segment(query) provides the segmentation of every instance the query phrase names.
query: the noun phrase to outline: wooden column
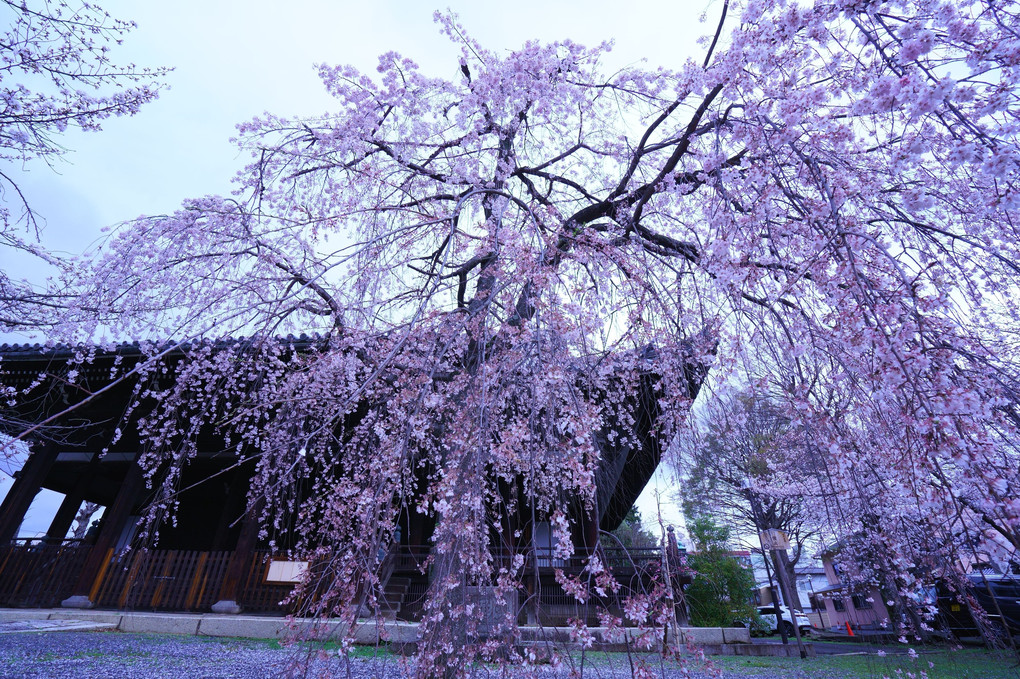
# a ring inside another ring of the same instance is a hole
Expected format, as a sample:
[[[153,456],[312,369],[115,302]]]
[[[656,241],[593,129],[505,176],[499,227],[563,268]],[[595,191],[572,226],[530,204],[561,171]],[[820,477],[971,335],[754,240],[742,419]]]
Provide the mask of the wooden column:
[[[105,512],[99,528],[97,539],[86,560],[71,596],[60,604],[68,608],[92,608],[95,604],[94,598],[111,559],[118,540],[122,534],[140,494],[144,487],[144,476],[136,458],[131,464],[113,503]]]
[[[57,457],[58,453],[56,445],[50,442],[32,446],[30,455],[22,469],[16,474],[14,483],[0,507],[0,544],[6,544],[17,536],[17,532],[32,502],[37,494]]]
[[[216,613],[238,614],[242,610],[237,601],[242,579],[248,575],[247,570],[251,562],[256,547],[259,529],[258,517],[262,507],[262,503],[260,499],[245,515],[236,547],[229,560],[217,601],[212,607],[212,611]]]
[[[82,502],[82,495],[73,490],[66,494],[51,522],[46,535],[46,542],[51,543],[60,543],[66,536]]]
[[[578,555],[586,557],[594,553],[597,549],[599,542],[599,512],[597,506],[589,510],[582,504],[578,502],[578,515],[576,532],[579,544],[575,543],[578,548]]]
[[[93,481],[99,462],[99,454],[93,454],[86,468],[79,477],[71,491],[67,493],[50,524],[46,538],[48,542],[60,542],[65,538],[70,527],[73,522],[84,499],[84,495]]]
[[[242,515],[246,509],[247,495],[251,480],[244,467],[243,467],[236,470],[226,489],[223,510],[218,518],[211,547],[212,551],[223,551],[229,549],[228,543],[233,519]]]

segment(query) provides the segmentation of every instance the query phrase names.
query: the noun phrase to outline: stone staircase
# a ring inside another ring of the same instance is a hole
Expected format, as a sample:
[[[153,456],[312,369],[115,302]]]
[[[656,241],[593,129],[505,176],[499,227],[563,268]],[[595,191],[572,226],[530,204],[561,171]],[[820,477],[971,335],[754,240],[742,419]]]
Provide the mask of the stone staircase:
[[[396,620],[406,595],[411,582],[409,578],[393,575],[388,578],[384,587],[382,593],[378,599],[378,616],[385,620]]]

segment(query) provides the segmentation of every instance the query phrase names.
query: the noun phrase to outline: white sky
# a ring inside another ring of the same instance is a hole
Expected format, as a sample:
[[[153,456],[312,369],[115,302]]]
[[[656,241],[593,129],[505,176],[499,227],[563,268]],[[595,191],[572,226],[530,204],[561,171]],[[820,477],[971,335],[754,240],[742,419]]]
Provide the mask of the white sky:
[[[679,67],[686,59],[704,54],[696,39],[715,26],[722,0],[680,0],[672,3],[650,0],[568,2],[564,0],[517,0],[511,3],[454,1],[441,5],[411,0],[384,0],[374,3],[315,0],[177,0],[173,1],[98,0],[114,17],[135,20],[139,26],[113,55],[114,62],[176,68],[167,78],[170,88],[134,117],[110,120],[100,134],[66,133],[60,141],[72,151],[52,169],[42,164],[11,170],[46,224],[42,242],[51,248],[75,254],[100,237],[100,228],[142,215],[172,212],[186,198],[230,191],[230,178],[245,160],[229,142],[236,124],[266,111],[282,115],[314,115],[330,110],[330,100],[319,83],[313,63],[347,63],[373,74],[379,55],[392,49],[417,61],[428,74],[456,76],[458,48],[441,35],[432,19],[433,10],[451,7],[472,36],[492,50],[513,50],[529,39],[569,39],[586,45],[615,40],[609,63],[613,68],[647,60],[647,66]],[[41,496],[21,534],[44,531],[56,505]],[[37,270],[0,250],[0,265],[16,278]],[[655,498],[647,491],[638,505],[647,523],[657,515]],[[662,497],[664,519],[679,523],[677,509]],[[0,471],[0,496],[5,495],[11,479]],[[18,336],[5,335],[0,341],[19,342]],[[664,496],[672,484],[659,481]],[[698,23],[704,12],[708,22]]]

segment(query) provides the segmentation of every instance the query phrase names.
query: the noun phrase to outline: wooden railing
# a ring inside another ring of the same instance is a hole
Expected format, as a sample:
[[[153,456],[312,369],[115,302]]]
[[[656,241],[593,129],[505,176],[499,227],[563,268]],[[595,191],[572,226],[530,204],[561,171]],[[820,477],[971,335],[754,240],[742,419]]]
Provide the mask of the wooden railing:
[[[96,606],[123,609],[197,611],[208,610],[216,600],[230,554],[226,551],[209,552],[173,550],[139,550],[112,557],[100,579],[100,585],[94,600]]]
[[[117,555],[111,551],[106,556],[90,597],[97,607],[136,610],[165,610],[207,612],[218,599],[231,551],[135,550]],[[70,596],[92,546],[76,540],[57,541],[19,539],[0,547],[0,606],[17,607],[59,607],[61,602]],[[271,553],[257,550],[250,558],[238,596],[242,608],[250,612],[283,613],[287,610],[279,604],[291,593],[292,585],[265,582]]]
[[[117,555],[109,551],[89,596],[97,607],[142,610],[208,611],[218,599],[231,551],[135,550]],[[0,606],[55,607],[70,596],[92,546],[81,541],[14,540],[0,547]],[[288,612],[281,603],[292,591],[293,585],[265,582],[271,555],[265,551],[256,551],[250,558],[236,598],[245,611],[279,613]],[[429,546],[395,546],[388,552],[386,566],[394,575],[411,576],[413,581],[404,596],[406,607],[420,608],[429,577],[427,573]],[[603,564],[612,568],[618,580],[627,587],[626,578],[653,573],[661,559],[661,551],[655,548],[628,550],[613,548],[599,548],[598,554]],[[541,573],[550,573],[549,566],[578,574],[589,564],[589,556],[580,555],[546,564],[546,555],[536,549],[523,552],[498,550],[493,553],[496,569],[509,567],[515,559],[524,558],[523,576],[530,578],[537,560]]]
[[[55,541],[28,539],[17,539],[5,545],[0,545],[0,605],[15,607],[54,607],[69,596],[91,547],[77,540]]]

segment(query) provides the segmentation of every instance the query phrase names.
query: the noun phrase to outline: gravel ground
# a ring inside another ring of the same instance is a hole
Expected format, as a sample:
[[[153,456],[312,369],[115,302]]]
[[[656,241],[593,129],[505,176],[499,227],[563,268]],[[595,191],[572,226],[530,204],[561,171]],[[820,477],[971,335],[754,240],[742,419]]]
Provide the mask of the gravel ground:
[[[66,631],[42,633],[25,632],[0,634],[0,678],[101,679],[175,679],[293,677],[340,677],[352,679],[397,679],[412,675],[407,660],[387,654],[383,658],[361,657],[352,659],[349,665],[333,651],[293,646],[280,648],[272,642],[202,637],[137,635],[114,632],[87,632]],[[596,679],[613,679],[632,676],[624,655],[609,661],[603,655],[595,654],[590,664],[586,664],[584,676]],[[756,668],[748,673],[729,670],[721,675],[727,679],[757,679],[809,677],[813,679],[839,679],[843,674],[788,672]],[[547,666],[525,671],[516,669],[511,676],[547,678],[570,676],[566,669],[557,671]],[[688,676],[675,667],[663,673],[667,679],[684,676],[709,677],[710,673],[698,672]],[[480,668],[476,675],[484,677],[507,676],[498,669]],[[651,668],[655,676],[661,676],[659,666]]]

